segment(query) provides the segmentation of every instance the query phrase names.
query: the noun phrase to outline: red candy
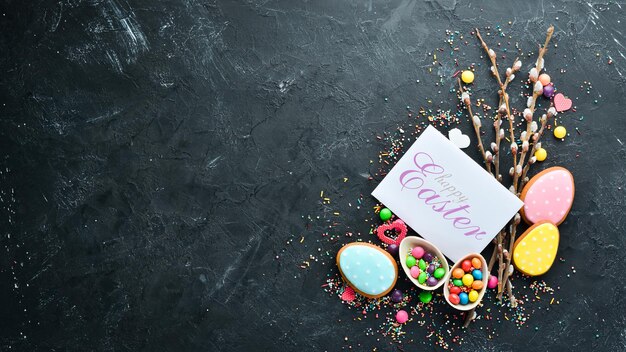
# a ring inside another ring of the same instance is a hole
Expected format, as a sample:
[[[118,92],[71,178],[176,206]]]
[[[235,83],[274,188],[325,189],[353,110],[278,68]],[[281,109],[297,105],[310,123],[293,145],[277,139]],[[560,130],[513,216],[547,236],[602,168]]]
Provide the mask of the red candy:
[[[466,272],[468,272],[472,270],[472,262],[469,260],[464,260],[461,265],[462,269]]]
[[[458,295],[457,294],[451,293],[448,298],[449,298],[449,300],[452,304],[456,304],[455,305],[460,303],[460,299]]]
[[[461,288],[457,286],[452,286],[449,290],[450,293],[453,294],[457,295],[461,292]]]

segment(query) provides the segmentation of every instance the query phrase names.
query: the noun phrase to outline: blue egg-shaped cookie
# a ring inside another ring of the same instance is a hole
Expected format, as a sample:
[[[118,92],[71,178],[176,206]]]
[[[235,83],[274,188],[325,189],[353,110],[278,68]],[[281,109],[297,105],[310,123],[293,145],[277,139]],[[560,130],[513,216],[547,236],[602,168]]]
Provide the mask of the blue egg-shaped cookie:
[[[392,290],[396,282],[398,274],[398,270],[396,262],[392,256],[387,252],[379,247],[368,243],[354,242],[343,246],[337,254],[337,264],[341,274],[345,281],[356,291],[362,295],[369,298],[378,298],[384,296]]]

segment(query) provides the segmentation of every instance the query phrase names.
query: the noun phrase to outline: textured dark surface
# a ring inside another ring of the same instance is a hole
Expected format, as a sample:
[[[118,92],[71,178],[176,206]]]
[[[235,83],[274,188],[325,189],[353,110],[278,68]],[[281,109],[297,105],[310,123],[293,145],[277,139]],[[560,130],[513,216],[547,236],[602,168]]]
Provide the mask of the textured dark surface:
[[[625,148],[626,14],[623,3],[516,1],[473,2],[400,0],[388,1],[124,1],[120,0],[4,1],[0,7],[0,119],[0,210],[2,254],[0,258],[0,350],[5,351],[153,351],[170,350],[193,351],[338,350],[362,338],[360,350],[397,350],[378,334],[365,337],[364,329],[377,326],[373,320],[355,322],[351,311],[319,288],[333,267],[316,263],[304,271],[298,265],[320,249],[335,252],[341,243],[332,246],[315,243],[323,227],[307,230],[302,216],[320,214],[319,190],[334,194],[343,228],[366,233],[373,200],[367,196],[376,183],[366,179],[382,146],[373,136],[407,124],[406,106],[432,105],[455,110],[452,74],[458,69],[451,58],[443,57],[437,72],[429,73],[434,48],[445,47],[446,29],[464,32],[468,45],[460,41],[459,64],[484,63],[470,28],[502,25],[513,39],[488,37],[489,41],[516,42],[526,51],[534,51],[550,22],[556,26],[554,42],[545,61],[562,90],[575,99],[576,112],[564,117],[571,135],[563,143],[547,142],[550,158],[541,167],[559,164],[568,167],[576,177],[577,198],[568,220],[561,226],[562,240],[559,255],[566,259],[543,278],[558,291],[561,305],[534,313],[532,323],[538,330],[503,323],[492,327],[499,335],[487,342],[482,321],[465,332],[465,343],[458,350],[481,351],[592,349],[620,352],[626,349],[624,265]],[[477,80],[478,94],[493,100],[494,87],[484,68]],[[417,324],[410,329],[416,341],[404,349],[432,350]],[[366,194],[364,207],[359,211],[344,204]],[[585,80],[594,84],[589,95],[581,86]],[[533,59],[523,57],[525,72]],[[445,77],[437,88],[437,73]],[[469,133],[467,122],[459,126]]]

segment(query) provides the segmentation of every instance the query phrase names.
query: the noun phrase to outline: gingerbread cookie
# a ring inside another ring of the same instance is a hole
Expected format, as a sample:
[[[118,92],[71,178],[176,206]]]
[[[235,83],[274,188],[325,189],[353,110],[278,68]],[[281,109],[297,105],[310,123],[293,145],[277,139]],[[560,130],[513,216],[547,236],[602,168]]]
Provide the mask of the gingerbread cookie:
[[[378,298],[384,296],[391,291],[396,282],[398,274],[398,268],[396,262],[391,255],[384,250],[372,244],[359,242],[353,242],[342,247],[337,254],[337,265],[343,278],[355,291],[364,296],[370,298]]]
[[[541,275],[548,271],[552,265],[556,257],[559,241],[559,232],[557,226],[549,221],[542,221],[532,226],[519,237],[514,244],[513,253],[513,262],[516,268],[521,272],[530,276],[536,276]]]
[[[523,189],[520,197],[524,204],[521,210],[521,213],[525,221],[530,224],[534,224],[543,221],[549,221],[557,226],[564,221],[570,210],[573,202],[575,190],[573,175],[566,169],[562,167],[551,167],[539,173],[530,180]]]

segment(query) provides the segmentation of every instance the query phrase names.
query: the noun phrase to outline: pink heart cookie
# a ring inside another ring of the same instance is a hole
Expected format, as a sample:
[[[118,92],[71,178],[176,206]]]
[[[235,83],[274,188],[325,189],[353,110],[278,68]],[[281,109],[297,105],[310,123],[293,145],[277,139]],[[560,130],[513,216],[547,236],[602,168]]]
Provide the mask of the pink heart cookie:
[[[349,286],[346,286],[343,293],[342,292],[341,299],[344,301],[349,302],[353,301],[356,297],[356,296],[355,292],[353,288]]]
[[[387,244],[394,244],[399,245],[401,241],[405,238],[408,230],[406,224],[400,219],[393,222],[384,224],[378,227],[376,231],[378,238],[383,242]],[[394,230],[400,234],[394,239],[388,237],[384,232],[388,230]]]
[[[568,110],[572,107],[572,103],[573,104],[571,99],[565,97],[562,93],[559,93],[554,96],[554,105],[557,112],[562,112]]]

